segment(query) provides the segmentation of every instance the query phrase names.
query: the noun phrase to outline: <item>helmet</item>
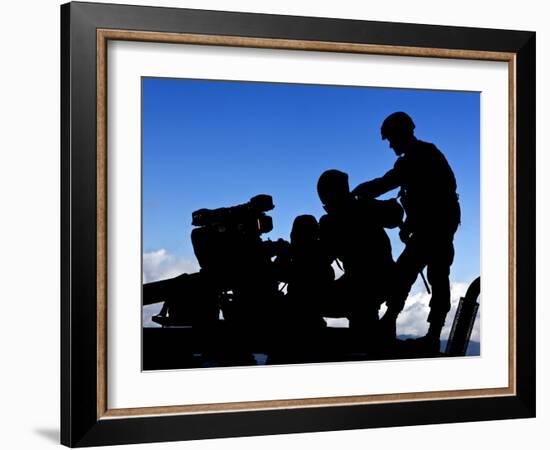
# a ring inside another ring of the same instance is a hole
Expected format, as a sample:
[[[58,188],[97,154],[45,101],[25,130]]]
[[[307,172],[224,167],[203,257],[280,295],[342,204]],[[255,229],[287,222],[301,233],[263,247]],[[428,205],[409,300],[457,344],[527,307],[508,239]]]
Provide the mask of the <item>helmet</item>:
[[[350,194],[349,187],[348,174],[335,169],[331,169],[324,172],[320,177],[317,184],[317,190],[320,200],[325,205],[337,201]]]
[[[384,121],[381,127],[381,134],[383,140],[387,139],[393,136],[405,136],[412,135],[415,128],[415,125],[410,116],[404,112],[395,112],[387,117]]]
[[[291,232],[291,243],[300,243],[312,241],[317,239],[319,234],[319,225],[315,217],[311,215],[299,215],[294,220]]]

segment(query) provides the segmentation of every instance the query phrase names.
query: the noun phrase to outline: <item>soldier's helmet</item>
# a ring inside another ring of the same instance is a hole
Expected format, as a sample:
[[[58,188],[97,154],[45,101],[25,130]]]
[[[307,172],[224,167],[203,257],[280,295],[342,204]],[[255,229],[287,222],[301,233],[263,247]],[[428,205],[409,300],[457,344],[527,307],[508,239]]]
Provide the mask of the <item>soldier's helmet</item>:
[[[320,177],[317,184],[317,191],[320,199],[323,205],[330,205],[338,203],[350,196],[348,174],[335,169],[331,169],[324,172]]]
[[[294,220],[290,236],[291,238],[291,243],[296,244],[314,241],[318,239],[319,235],[319,225],[315,217],[311,215],[299,215]]]
[[[412,135],[415,128],[415,124],[409,115],[404,112],[395,112],[387,117],[384,121],[381,127],[381,134],[383,140],[394,137],[401,137],[408,136]]]

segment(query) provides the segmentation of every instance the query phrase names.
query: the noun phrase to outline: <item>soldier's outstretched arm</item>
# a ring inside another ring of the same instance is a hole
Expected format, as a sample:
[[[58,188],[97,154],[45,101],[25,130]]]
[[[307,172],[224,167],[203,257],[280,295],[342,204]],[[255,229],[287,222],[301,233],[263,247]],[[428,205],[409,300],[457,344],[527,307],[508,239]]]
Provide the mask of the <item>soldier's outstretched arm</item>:
[[[400,186],[401,183],[398,171],[394,168],[387,172],[384,176],[359,184],[352,192],[353,195],[358,198],[375,198]]]

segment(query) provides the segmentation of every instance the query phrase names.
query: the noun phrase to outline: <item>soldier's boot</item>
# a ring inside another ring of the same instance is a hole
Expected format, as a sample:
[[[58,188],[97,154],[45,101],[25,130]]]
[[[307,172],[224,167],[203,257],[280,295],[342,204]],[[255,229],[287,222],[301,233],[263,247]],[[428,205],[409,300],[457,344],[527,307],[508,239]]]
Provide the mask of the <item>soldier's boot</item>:
[[[429,329],[426,335],[422,337],[413,340],[413,350],[420,356],[440,356],[440,336],[444,324],[444,320],[436,319],[431,319]]]
[[[397,313],[388,309],[384,315],[379,322],[379,335],[380,339],[387,343],[390,343],[396,339],[396,323],[398,312]]]

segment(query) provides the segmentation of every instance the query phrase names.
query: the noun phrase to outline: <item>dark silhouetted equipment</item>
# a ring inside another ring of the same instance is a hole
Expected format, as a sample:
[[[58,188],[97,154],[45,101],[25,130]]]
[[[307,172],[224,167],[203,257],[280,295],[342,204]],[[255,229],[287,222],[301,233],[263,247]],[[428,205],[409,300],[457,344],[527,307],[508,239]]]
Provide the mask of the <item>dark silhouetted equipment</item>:
[[[221,288],[231,288],[235,281],[235,275],[239,280],[245,267],[254,269],[256,262],[262,266],[267,263],[268,244],[259,239],[261,235],[272,230],[272,218],[264,213],[274,208],[271,195],[259,195],[254,197],[247,203],[231,207],[214,209],[201,209],[192,213],[192,224],[197,227],[191,232],[191,238],[194,251],[202,271],[219,283]]]
[[[466,293],[465,297],[461,298],[459,302],[447,344],[446,353],[449,356],[465,356],[466,354],[477,313],[479,306],[478,299],[480,292],[480,277],[477,277],[470,285]]]
[[[258,234],[266,233],[272,230],[273,226],[271,218],[264,213],[271,210],[275,207],[274,206],[271,195],[260,194],[250,199],[249,202],[231,207],[225,207],[214,209],[209,209],[203,208],[192,213],[192,225],[199,227],[217,227],[219,232],[224,232],[232,230],[237,230],[241,232],[248,232],[253,234],[260,233]]]
[[[218,320],[219,314],[219,305],[221,298],[220,293],[208,281],[203,272],[189,274],[185,273],[170,279],[144,284],[143,289],[143,305],[164,301],[161,311],[151,319],[162,326],[193,326]]]
[[[197,227],[191,233],[192,245],[201,269],[198,273],[180,275],[174,278],[145,284],[143,290],[143,305],[164,301],[163,309],[152,320],[164,326],[207,326],[217,323],[221,310],[226,321],[236,321],[242,324],[246,322],[268,320],[270,304],[278,294],[278,284],[274,274],[272,257],[284,251],[288,244],[281,240],[275,242],[262,240],[261,235],[272,230],[272,218],[265,213],[274,208],[272,197],[268,195],[257,195],[246,203],[234,206],[215,209],[201,209],[192,213],[192,224]]]

